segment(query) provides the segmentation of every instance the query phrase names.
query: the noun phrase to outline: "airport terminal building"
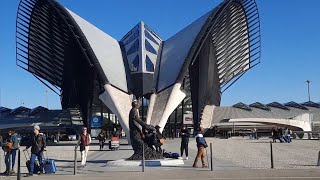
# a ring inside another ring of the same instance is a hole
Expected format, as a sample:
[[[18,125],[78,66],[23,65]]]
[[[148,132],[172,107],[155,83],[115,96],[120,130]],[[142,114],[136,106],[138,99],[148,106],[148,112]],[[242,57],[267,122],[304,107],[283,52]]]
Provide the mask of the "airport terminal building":
[[[255,0],[225,0],[221,4],[166,40],[141,21],[119,40],[113,38],[55,0],[21,0],[18,8],[16,34],[17,65],[27,71],[53,91],[61,98],[62,109],[76,109],[81,112],[81,116],[84,125],[90,128],[93,122],[107,123],[111,121],[119,125],[128,133],[128,116],[132,100],[138,99],[142,105],[140,114],[147,123],[153,125],[159,125],[163,129],[174,131],[182,124],[190,124],[191,128],[196,128],[208,121],[208,116],[212,115],[214,108],[220,106],[221,94],[250,69],[260,62],[260,23],[258,10]],[[98,130],[104,125],[100,124],[91,128]]]

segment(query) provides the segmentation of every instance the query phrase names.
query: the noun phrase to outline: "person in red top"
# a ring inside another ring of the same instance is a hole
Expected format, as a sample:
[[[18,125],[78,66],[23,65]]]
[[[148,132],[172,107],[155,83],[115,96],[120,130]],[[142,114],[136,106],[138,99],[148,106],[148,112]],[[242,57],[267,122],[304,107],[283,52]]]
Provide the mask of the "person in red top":
[[[89,150],[89,146],[91,142],[91,138],[90,134],[87,133],[87,128],[85,127],[82,128],[82,133],[80,135],[79,141],[81,156],[81,166],[84,167],[85,167],[87,158],[87,155]]]

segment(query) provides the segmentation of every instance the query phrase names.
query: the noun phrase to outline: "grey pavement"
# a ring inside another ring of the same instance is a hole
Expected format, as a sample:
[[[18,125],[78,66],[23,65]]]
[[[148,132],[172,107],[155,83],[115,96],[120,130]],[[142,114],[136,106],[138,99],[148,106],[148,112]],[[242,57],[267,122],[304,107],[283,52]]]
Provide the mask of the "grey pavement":
[[[201,179],[222,180],[252,180],[256,179],[265,180],[293,179],[298,180],[309,179],[320,180],[320,171],[316,170],[294,169],[285,170],[281,169],[272,170],[270,169],[256,169],[252,170],[246,169],[238,170],[234,170],[194,171],[183,170],[177,169],[170,171],[161,170],[157,169],[150,169],[145,172],[110,172],[90,174],[66,175],[45,175],[29,177],[22,177],[22,179],[35,180],[39,180],[43,179],[50,180],[62,179],[73,180],[80,180],[85,179],[96,180],[119,179],[123,180],[132,179],[136,180],[145,179],[173,180],[192,179],[203,180]],[[0,177],[0,179],[9,180],[17,179],[15,177]]]
[[[181,179],[194,179],[196,174],[203,178],[207,177],[213,179],[218,177],[223,178],[237,178],[236,174],[240,174],[239,178],[253,175],[255,179],[257,176],[266,177],[273,174],[281,179],[289,176],[293,178],[311,178],[318,177],[320,168],[316,166],[319,149],[320,141],[310,140],[297,140],[290,144],[282,143],[273,143],[275,168],[274,170],[270,170],[270,148],[269,139],[250,140],[246,138],[238,138],[225,139],[207,138],[207,142],[213,144],[213,172],[206,168],[201,168],[193,169],[192,165],[197,151],[194,139],[190,139],[189,148],[189,160],[184,160],[185,164],[181,166],[169,167],[146,167],[144,176],[150,176],[159,172],[164,179],[179,179],[179,176],[166,176],[163,174],[182,173]],[[85,168],[78,168],[78,174],[76,177],[81,178],[89,177],[98,179],[102,177],[114,177],[121,173],[121,177],[125,177],[131,180],[133,174],[141,174],[141,167],[110,167],[106,165],[108,161],[111,161],[130,157],[133,153],[131,146],[127,145],[127,141],[123,139],[119,151],[109,151],[107,145],[104,151],[99,151],[98,142],[94,141],[90,148],[87,165]],[[45,175],[32,177],[36,179],[57,177],[66,178],[73,174],[74,142],[61,142],[59,145],[47,147],[49,158],[55,160],[58,167],[58,172],[53,175]],[[176,152],[180,153],[180,138],[166,140],[163,148],[170,152]],[[22,172],[26,173],[27,169],[23,165]],[[22,165],[25,164],[25,159],[22,155]],[[208,156],[210,162],[209,148],[207,148]],[[78,158],[80,162],[80,154],[77,150]],[[70,180],[75,176],[70,176]],[[2,164],[2,172],[4,166]],[[10,179],[8,176],[4,178]]]

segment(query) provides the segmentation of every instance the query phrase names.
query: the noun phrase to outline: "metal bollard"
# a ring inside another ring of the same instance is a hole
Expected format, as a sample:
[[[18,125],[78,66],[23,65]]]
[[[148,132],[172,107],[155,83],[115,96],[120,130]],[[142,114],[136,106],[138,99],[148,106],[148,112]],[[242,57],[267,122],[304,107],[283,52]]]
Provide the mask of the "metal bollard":
[[[145,151],[144,144],[142,144],[142,172],[145,172]]]
[[[213,158],[212,147],[212,143],[210,143],[210,160],[211,162],[210,163],[211,171],[213,171]]]
[[[74,175],[78,174],[77,173],[77,151],[78,145],[75,146],[74,155]]]
[[[17,175],[17,180],[21,180],[21,152],[19,148],[18,151],[18,160]]]
[[[318,154],[318,159],[317,166],[320,166],[320,150]]]
[[[274,166],[273,155],[273,150],[272,143],[270,140],[270,145],[271,159],[271,167],[273,170]]]

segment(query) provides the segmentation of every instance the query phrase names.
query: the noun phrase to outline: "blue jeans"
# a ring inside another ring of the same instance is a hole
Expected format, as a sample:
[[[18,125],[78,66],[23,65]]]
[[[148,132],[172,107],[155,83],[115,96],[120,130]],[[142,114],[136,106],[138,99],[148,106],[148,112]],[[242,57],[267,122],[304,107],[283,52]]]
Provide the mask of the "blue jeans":
[[[10,154],[12,158],[12,163],[11,161],[12,167],[11,165],[12,169],[14,169],[16,158],[17,149],[14,149],[10,150],[10,151],[6,153],[5,158],[6,171],[9,171],[10,167]]]
[[[31,154],[30,163],[30,170],[29,174],[33,174],[34,170],[35,159],[37,158],[39,162],[40,167],[40,171],[44,170],[43,169],[43,153],[42,151],[38,153],[33,153]]]

